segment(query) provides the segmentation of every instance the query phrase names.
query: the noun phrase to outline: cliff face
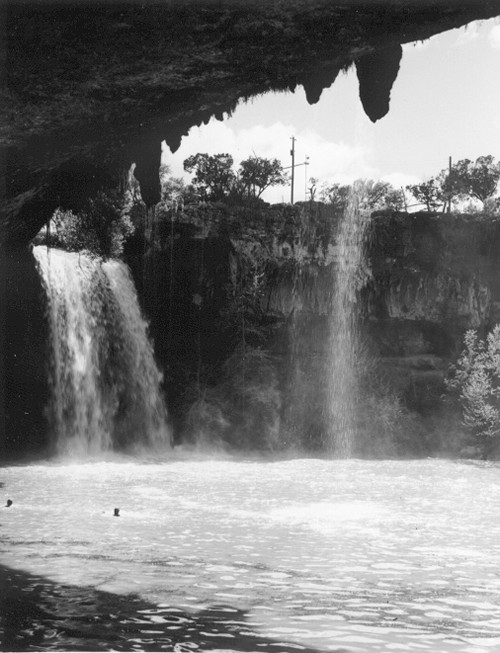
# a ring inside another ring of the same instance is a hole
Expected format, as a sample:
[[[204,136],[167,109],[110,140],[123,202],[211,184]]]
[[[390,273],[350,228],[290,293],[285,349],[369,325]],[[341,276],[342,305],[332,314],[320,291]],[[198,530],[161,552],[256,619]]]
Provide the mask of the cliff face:
[[[328,432],[328,380],[335,371],[329,365],[331,319],[339,256],[337,239],[338,218],[330,208],[319,203],[243,207],[214,204],[187,206],[180,212],[161,206],[136,214],[137,231],[126,252],[150,327],[158,361],[164,373],[166,397],[177,441],[201,436],[252,449],[292,447],[323,450]],[[430,454],[444,443],[428,436],[442,412],[443,377],[462,347],[463,332],[475,327],[483,334],[500,320],[500,264],[496,255],[500,246],[500,223],[475,216],[435,214],[380,213],[372,215],[367,234],[364,260],[358,271],[359,301],[362,334],[363,394],[358,427],[370,435],[356,448],[356,455]],[[31,253],[27,251],[3,258],[0,316],[4,389],[0,393],[0,425],[5,431],[0,443],[6,454],[36,453],[46,445],[47,360],[43,294]]]
[[[500,271],[495,252],[500,242],[500,227],[497,221],[476,216],[419,213],[374,216],[368,255],[370,259],[373,278],[363,292],[368,317],[367,329],[377,346],[388,375],[410,405],[425,414],[440,409],[443,389],[443,377],[450,363],[462,349],[464,331],[476,328],[483,336],[498,320],[499,283],[498,276]]]
[[[333,84],[340,70],[355,64],[359,80],[361,101],[372,121],[388,113],[391,88],[398,72],[402,43],[425,39],[439,32],[500,13],[500,0],[482,0],[427,2],[376,0],[367,1],[293,0],[286,2],[255,0],[197,0],[100,2],[7,0],[0,8],[4,51],[0,60],[3,70],[0,129],[5,197],[0,223],[0,245],[15,246],[29,242],[57,206],[75,209],[99,188],[117,187],[133,161],[146,204],[153,205],[159,200],[158,170],[163,139],[175,150],[188,130],[234,109],[239,100],[273,90],[288,90],[302,84],[311,103],[318,101],[323,89]]]
[[[324,405],[328,370],[329,329],[338,258],[336,238],[338,220],[329,207],[316,203],[291,206],[281,205],[258,209],[205,206],[205,213],[150,213],[143,269],[137,260],[136,276],[141,278],[145,311],[151,319],[151,330],[166,379],[173,414],[182,430],[186,386],[216,387],[224,373],[224,363],[241,341],[272,353],[281,393],[282,446],[289,442],[313,448],[321,447],[325,428]],[[403,399],[403,404],[427,418],[440,415],[444,376],[450,363],[461,349],[464,331],[473,327],[484,333],[498,320],[500,301],[500,267],[495,255],[500,242],[500,224],[472,216],[431,214],[378,213],[372,216],[367,239],[365,258],[359,274],[362,333],[371,357],[376,357],[380,377]],[[242,336],[239,321],[245,322],[247,333]]]
[[[193,398],[200,394],[200,388],[211,388],[220,385],[226,374],[227,362],[243,343],[249,350],[264,349],[276,356],[278,373],[286,383],[290,336],[289,329],[294,312],[315,315],[326,324],[331,288],[332,263],[334,259],[333,231],[335,220],[324,207],[317,206],[307,220],[300,209],[284,205],[265,207],[229,207],[223,204],[206,204],[174,213],[160,208],[144,214],[145,243],[140,238],[129,246],[129,256],[145,312],[150,320],[150,328],[159,362],[165,373],[167,397],[178,435],[185,430],[185,417]]]

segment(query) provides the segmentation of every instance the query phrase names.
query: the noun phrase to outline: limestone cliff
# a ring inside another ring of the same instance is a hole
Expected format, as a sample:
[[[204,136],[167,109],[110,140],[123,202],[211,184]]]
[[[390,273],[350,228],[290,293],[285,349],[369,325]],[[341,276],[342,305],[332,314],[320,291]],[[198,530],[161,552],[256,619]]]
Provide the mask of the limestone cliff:
[[[325,430],[326,378],[333,372],[328,366],[329,329],[338,258],[338,216],[321,202],[294,205],[229,206],[225,204],[196,204],[177,211],[161,205],[135,216],[137,231],[126,252],[150,326],[158,361],[164,373],[166,397],[177,441],[189,436],[194,424],[223,434],[229,444],[254,448],[302,447],[308,450],[321,449]],[[483,333],[500,320],[500,266],[496,254],[500,246],[500,224],[490,217],[423,213],[411,214],[386,212],[371,215],[364,260],[359,270],[359,297],[366,348],[378,360],[376,382],[390,385],[391,396],[381,399],[384,421],[396,410],[407,420],[406,408],[417,412],[422,435],[398,422],[397,446],[382,449],[391,455],[430,453],[439,449],[439,441],[427,441],[428,420],[439,417],[444,373],[461,348],[463,332],[472,327]],[[32,256],[28,250],[3,258],[0,317],[2,351],[0,429],[4,431],[2,447],[12,454],[40,451],[46,444],[47,359],[43,296]],[[371,432],[377,414],[368,400],[368,412],[361,414]],[[374,449],[367,446],[358,450],[357,455],[374,455]]]
[[[257,332],[256,345],[272,352],[281,380],[283,420],[292,408],[291,422],[303,429],[301,445],[317,447],[322,427],[322,407],[329,342],[328,337],[337,262],[337,217],[328,206],[316,203],[251,208],[208,205],[191,213],[151,212],[143,269],[136,261],[136,276],[143,287],[144,307],[151,320],[151,330],[166,377],[173,412],[181,416],[186,385],[204,376],[204,383],[216,383],[222,364],[236,345],[234,319],[245,319],[247,326],[247,344]],[[372,215],[364,263],[358,273],[365,339],[386,380],[411,408],[425,414],[439,412],[444,376],[451,360],[459,353],[465,329],[475,328],[483,332],[499,319],[500,293],[500,269],[495,253],[500,243],[500,224],[477,216],[418,213],[389,213]]]

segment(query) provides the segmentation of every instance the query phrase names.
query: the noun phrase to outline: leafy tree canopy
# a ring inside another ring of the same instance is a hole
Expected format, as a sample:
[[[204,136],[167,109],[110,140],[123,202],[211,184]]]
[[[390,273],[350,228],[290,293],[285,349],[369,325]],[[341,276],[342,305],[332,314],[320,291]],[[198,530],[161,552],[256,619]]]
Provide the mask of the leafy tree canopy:
[[[324,184],[321,189],[320,197],[322,201],[332,206],[335,212],[342,213],[347,205],[350,189],[350,185],[342,185],[335,183],[330,185]]]
[[[404,199],[402,195],[402,191],[393,187],[389,182],[381,181],[375,181],[370,180],[366,183],[367,193],[367,198],[368,206],[373,210],[391,209],[396,210],[402,210],[404,206]]]
[[[253,156],[241,162],[238,173],[238,177],[248,197],[259,198],[266,189],[273,186],[287,184],[288,180],[281,163],[278,159],[268,159],[256,156]]]
[[[209,155],[205,153],[198,153],[187,158],[184,162],[184,168],[187,172],[194,173],[193,186],[202,199],[213,201],[223,201],[229,198],[236,200],[255,200],[260,198],[262,194],[267,188],[278,185],[285,185],[288,180],[281,163],[278,159],[269,159],[253,155],[241,163],[237,173],[233,169],[233,157],[228,154]]]
[[[451,367],[449,376],[446,382],[447,389],[458,401],[462,409],[464,425],[482,446],[486,455],[492,445],[491,439],[500,437],[500,325],[496,325],[483,341],[473,329],[466,332],[464,340],[465,347],[455,365]]]
[[[500,163],[495,163],[492,155],[478,157],[473,164],[469,164],[467,169],[469,184],[469,193],[484,203],[489,198],[495,195],[500,177]]]
[[[496,204],[490,201],[496,194],[500,177],[500,163],[496,163],[493,155],[479,156],[475,161],[468,159],[462,159],[456,162],[450,167],[442,170],[437,176],[419,184],[409,185],[407,189],[419,203],[424,204],[428,210],[435,210],[441,205],[443,209],[447,206],[451,207],[452,202],[474,199],[482,203],[484,210],[490,210]]]
[[[380,210],[385,209],[402,210],[404,207],[404,199],[402,191],[395,189],[389,182],[368,180],[364,186],[366,193],[366,205],[372,210]],[[320,196],[322,201],[332,205],[335,213],[343,213],[348,204],[352,186],[348,185],[333,184],[331,185],[323,185]]]
[[[490,197],[495,195],[500,177],[500,164],[496,164],[493,155],[479,156],[474,163],[468,159],[461,160],[452,165],[451,169],[445,169],[440,174],[443,191],[453,197],[463,198],[468,196],[476,198],[483,203]]]
[[[405,186],[406,188],[418,202],[424,205],[428,211],[435,211],[442,205],[445,198],[443,190],[440,183],[434,178],[428,180],[417,184]]]
[[[203,198],[215,201],[220,201],[227,197],[234,186],[236,180],[236,176],[232,168],[234,161],[232,156],[226,153],[214,155],[210,155],[206,153],[198,153],[187,158],[184,162],[184,170],[190,173],[194,173],[193,184],[197,189]]]
[[[126,202],[121,193],[99,191],[95,197],[88,199],[84,208],[77,213],[56,209],[50,221],[50,229],[40,233],[40,243],[63,248],[68,251],[80,251],[84,250],[95,256],[110,257],[120,257],[123,253],[125,242],[134,232],[134,226],[130,218],[130,211],[133,205]]]

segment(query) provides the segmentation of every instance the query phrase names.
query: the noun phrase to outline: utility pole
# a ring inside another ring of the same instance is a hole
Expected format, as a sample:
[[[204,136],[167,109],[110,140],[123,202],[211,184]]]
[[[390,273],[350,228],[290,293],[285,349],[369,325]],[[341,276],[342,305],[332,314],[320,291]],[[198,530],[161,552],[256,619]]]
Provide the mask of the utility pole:
[[[449,156],[449,174],[448,181],[450,185],[450,191],[448,197],[448,207],[447,212],[450,213],[451,211],[451,201],[452,197],[451,188],[451,183],[452,163],[452,158],[453,157]]]
[[[304,167],[304,201],[307,201],[307,176],[309,161],[309,156],[305,156]]]
[[[309,159],[308,155],[303,163],[295,164],[295,144],[296,140],[293,136],[291,137],[292,143],[292,147],[290,153],[292,160],[292,166],[284,167],[283,170],[291,169],[291,203],[293,206],[294,200],[294,195],[295,173],[295,168],[303,165],[306,166],[306,178],[307,176],[307,167],[309,164]]]

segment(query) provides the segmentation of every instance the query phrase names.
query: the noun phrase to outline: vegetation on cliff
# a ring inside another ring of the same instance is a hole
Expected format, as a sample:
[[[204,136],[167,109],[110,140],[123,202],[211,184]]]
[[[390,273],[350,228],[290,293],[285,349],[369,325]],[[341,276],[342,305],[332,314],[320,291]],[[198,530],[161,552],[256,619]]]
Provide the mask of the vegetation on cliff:
[[[133,194],[133,186],[129,186],[127,192],[114,191],[100,191],[94,196],[88,198],[80,210],[75,212],[58,208],[36,238],[35,243],[77,252],[84,251],[94,256],[119,258],[123,256],[127,240],[133,235],[135,228],[133,221],[133,215],[142,204],[140,196]]]
[[[448,169],[443,169],[438,175],[418,184],[410,185],[406,188],[419,203],[424,205],[429,212],[439,209],[451,211],[452,205],[455,210],[465,207],[467,211],[476,210],[479,202],[479,208],[489,214],[498,212],[500,208],[500,197],[496,196],[500,174],[500,162],[496,163],[493,155],[479,156],[474,162],[468,159],[463,159],[449,165]]]
[[[269,159],[253,155],[240,163],[239,169],[235,172],[233,168],[234,161],[232,156],[228,154],[209,155],[205,153],[199,153],[190,157],[184,161],[184,170],[194,173],[192,183],[200,198],[205,200],[218,201],[230,200],[234,203],[242,203],[258,199],[267,188],[279,185],[285,185],[288,181],[281,163],[278,159]]]
[[[471,443],[477,445],[482,456],[486,458],[498,449],[498,440],[500,436],[500,325],[497,324],[487,335],[485,339],[479,338],[477,331],[469,330],[465,333],[464,342],[465,347],[455,365],[451,366],[449,375],[446,381],[446,387],[452,398],[460,404],[463,417],[463,422],[472,437]]]

